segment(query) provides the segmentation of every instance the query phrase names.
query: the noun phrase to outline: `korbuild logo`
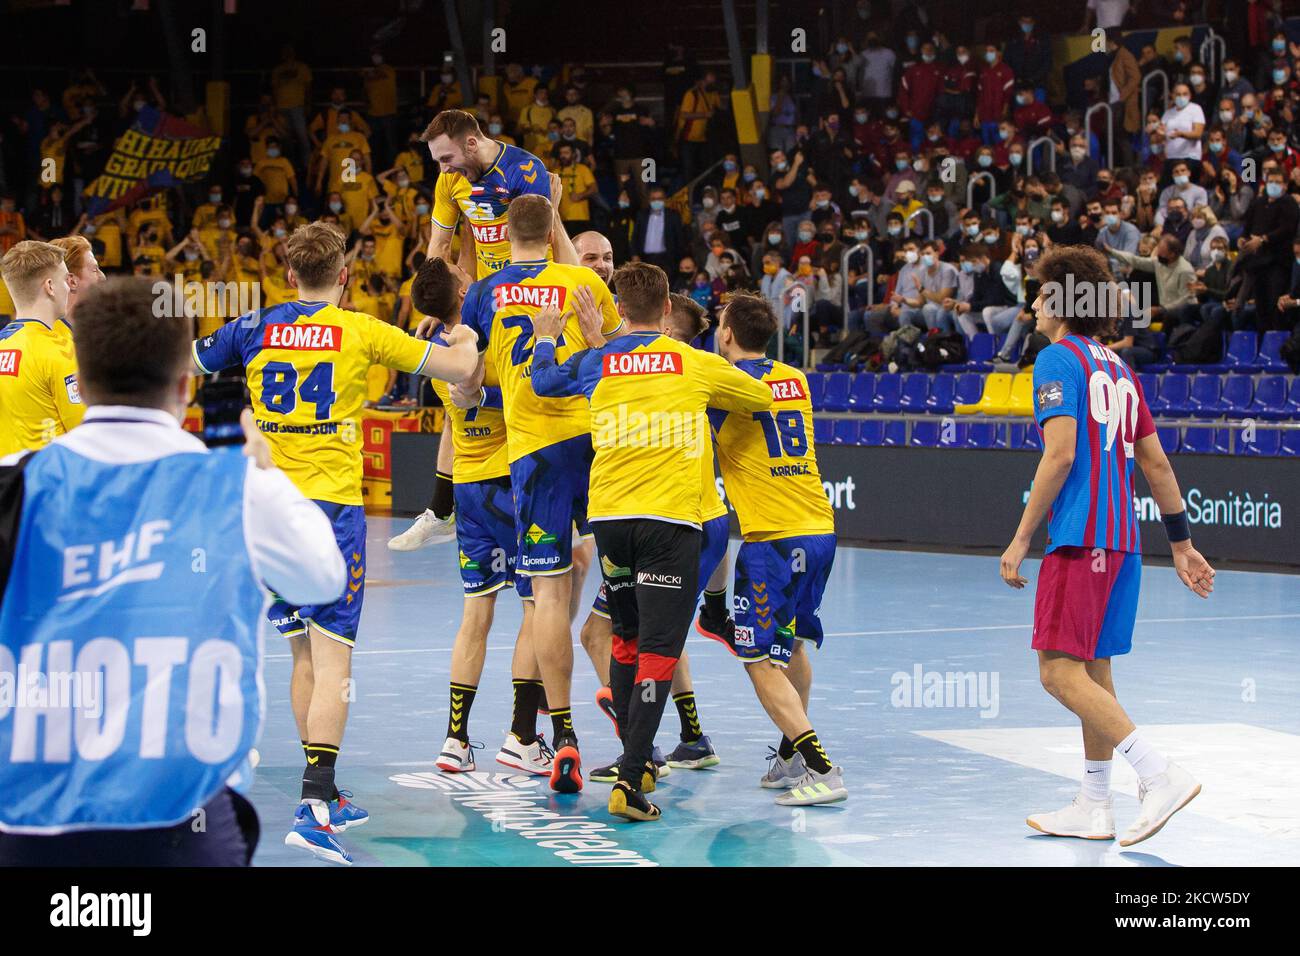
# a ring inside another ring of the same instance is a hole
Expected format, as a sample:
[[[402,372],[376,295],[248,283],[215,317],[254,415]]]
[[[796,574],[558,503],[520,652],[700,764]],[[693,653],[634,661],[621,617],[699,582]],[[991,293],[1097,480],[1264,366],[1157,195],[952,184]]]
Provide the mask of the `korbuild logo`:
[[[151,935],[151,893],[82,893],[77,885],[73,885],[68,893],[57,893],[51,897],[50,926],[68,928],[130,927],[136,937]]]
[[[454,775],[424,772],[393,775],[390,779],[401,786],[441,791],[457,804],[478,813],[490,821],[494,832],[512,832],[529,840],[571,864],[592,867],[653,867],[659,865],[633,850],[620,847],[614,838],[618,831],[609,825],[580,814],[565,814],[549,808],[550,794],[540,789],[540,780],[533,776],[473,771]]]
[[[910,674],[900,670],[891,676],[891,705],[896,708],[979,708],[981,718],[995,718],[999,712],[999,672],[951,672],[925,671],[918,662]]]

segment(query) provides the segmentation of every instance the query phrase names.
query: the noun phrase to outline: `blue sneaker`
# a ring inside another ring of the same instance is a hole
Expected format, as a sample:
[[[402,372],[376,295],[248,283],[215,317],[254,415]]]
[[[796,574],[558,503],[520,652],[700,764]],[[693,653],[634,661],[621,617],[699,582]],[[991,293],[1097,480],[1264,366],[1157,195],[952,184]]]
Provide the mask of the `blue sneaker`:
[[[369,816],[368,812],[351,802],[352,792],[340,790],[338,800],[330,802],[330,824],[336,832],[341,832],[351,827],[356,827],[368,822]]]
[[[306,849],[316,856],[329,862],[344,865],[352,865],[353,859],[336,838],[332,826],[328,823],[320,822],[314,811],[319,808],[323,815],[328,809],[319,803],[314,806],[304,802],[296,808],[293,828],[285,837],[285,845]]]
[[[716,754],[707,735],[703,735],[698,740],[690,742],[680,742],[676,749],[667,757],[668,765],[675,768],[696,770],[714,766],[720,763],[720,759]]]

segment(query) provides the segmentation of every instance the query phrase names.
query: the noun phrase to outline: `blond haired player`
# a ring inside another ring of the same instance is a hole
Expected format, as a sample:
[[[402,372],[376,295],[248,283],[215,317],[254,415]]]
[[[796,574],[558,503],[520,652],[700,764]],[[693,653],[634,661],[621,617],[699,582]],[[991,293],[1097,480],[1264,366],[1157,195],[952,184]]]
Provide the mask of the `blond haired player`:
[[[466,379],[477,369],[473,335],[453,328],[443,346],[417,339],[374,317],[338,308],[348,282],[343,233],[334,226],[318,222],[297,229],[287,242],[287,260],[299,291],[299,300],[249,313],[194,344],[194,359],[204,374],[239,365],[246,367],[257,426],[270,442],[273,460],[305,495],[317,502],[330,518],[349,571],[348,591],[335,604],[297,608],[278,600],[270,612],[274,624],[290,641],[294,661],[290,697],[307,759],[301,802],[286,842],[339,864],[352,861],[334,834],[369,817],[335,788],[334,773],[348,712],[346,688],[351,678],[351,652],[357,635],[365,581],[365,516],[362,504],[362,438],[358,429],[372,363],[454,382]]]
[[[85,410],[79,392],[71,329],[63,318],[67,312],[72,281],[62,249],[52,244],[27,240],[15,244],[0,260],[0,274],[14,302],[17,317],[0,331],[0,458],[19,451],[40,449],[81,422]]]

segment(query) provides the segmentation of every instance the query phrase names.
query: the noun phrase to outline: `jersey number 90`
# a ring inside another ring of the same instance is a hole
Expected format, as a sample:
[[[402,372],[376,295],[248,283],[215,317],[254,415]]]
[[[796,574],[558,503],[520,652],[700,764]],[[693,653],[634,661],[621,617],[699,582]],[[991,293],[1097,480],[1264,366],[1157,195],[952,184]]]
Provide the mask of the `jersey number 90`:
[[[1089,396],[1089,412],[1092,419],[1106,427],[1104,449],[1109,452],[1113,447],[1117,436],[1122,436],[1122,445],[1125,456],[1131,459],[1134,455],[1134,442],[1138,416],[1139,398],[1134,384],[1127,378],[1113,379],[1103,371],[1098,370],[1091,375],[1088,386]]]

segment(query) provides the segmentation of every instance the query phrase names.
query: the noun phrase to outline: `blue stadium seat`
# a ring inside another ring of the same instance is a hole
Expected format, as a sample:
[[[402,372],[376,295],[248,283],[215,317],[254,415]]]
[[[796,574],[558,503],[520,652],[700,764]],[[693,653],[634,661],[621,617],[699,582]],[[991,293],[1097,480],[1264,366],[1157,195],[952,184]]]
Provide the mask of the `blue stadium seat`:
[[[876,386],[877,375],[872,372],[864,372],[855,375],[849,397],[849,407],[853,412],[871,412]]]
[[[969,342],[966,369],[977,371],[992,371],[991,361],[997,349],[997,340],[995,335],[986,332],[984,333],[976,333]],[[946,366],[944,370],[949,370]]]
[[[1253,401],[1246,412],[1253,417],[1258,417],[1268,420],[1283,420],[1290,416],[1287,406],[1287,383],[1283,375],[1264,375],[1256,382]]]
[[[1286,412],[1292,419],[1300,419],[1300,375],[1292,380],[1284,406]]]
[[[1042,444],[1040,430],[1035,424],[1025,424],[1021,441],[1018,447],[1022,449],[1042,451]]]
[[[1288,430],[1282,433],[1279,454],[1287,456],[1300,456],[1300,430]]]
[[[1158,359],[1141,367],[1143,371],[1155,374],[1166,372],[1171,368],[1172,363],[1165,354],[1166,344],[1166,336],[1164,332],[1153,333],[1153,349]]]
[[[1222,414],[1232,417],[1244,417],[1248,415],[1253,399],[1254,382],[1252,378],[1247,376],[1232,376],[1223,379],[1222,395],[1219,405]]]
[[[1222,392],[1222,380],[1218,374],[1197,374],[1192,379],[1188,398],[1184,405],[1185,411],[1193,416],[1206,417],[1216,417],[1221,414],[1220,403]]]
[[[1281,432],[1276,429],[1269,429],[1259,428],[1254,431],[1254,442],[1243,442],[1240,431],[1236,436],[1236,453],[1251,456],[1277,456],[1280,452]]]
[[[899,446],[906,444],[906,422],[902,421],[890,421],[885,423],[881,444],[888,446]]]
[[[1288,332],[1281,330],[1275,330],[1264,333],[1259,354],[1260,367],[1262,371],[1273,373],[1288,373],[1290,370],[1285,361],[1281,358],[1280,349],[1289,336]]]
[[[848,410],[851,376],[848,372],[835,372],[828,375],[822,401],[822,406],[825,411],[834,412],[842,412]]]
[[[939,427],[938,434],[939,438],[938,443],[939,447],[963,447],[967,446],[968,430],[968,423],[964,421],[959,421],[949,418],[945,418],[938,421]]]
[[[823,444],[830,443],[832,439],[832,430],[833,420],[824,418],[814,418],[814,441],[818,444]]]
[[[880,373],[877,378],[875,394],[873,400],[874,411],[888,413],[896,413],[900,410],[901,384],[902,375],[896,373]]]
[[[1010,355],[1009,362],[1017,362],[1028,340],[1028,334],[1020,338]],[[1009,333],[997,336],[997,349],[1000,352],[1009,336]]]
[[[1178,426],[1159,426],[1157,429],[1157,434],[1163,449],[1168,454],[1173,454],[1178,452],[1180,447],[1180,435]]]
[[[1158,393],[1159,389],[1159,376],[1155,374],[1144,371],[1136,374],[1143,393],[1149,405]]]
[[[935,414],[952,414],[957,381],[955,374],[940,372],[934,376],[930,384],[929,395],[926,401],[926,411]]]
[[[977,372],[968,372],[958,375],[954,397],[954,404],[975,404],[979,402],[982,396],[984,375]]]
[[[1230,372],[1252,373],[1259,370],[1262,364],[1258,356],[1259,341],[1255,332],[1248,330],[1240,330],[1232,333],[1224,357],[1224,364]]]
[[[859,436],[859,421],[855,419],[837,419],[833,421],[832,438],[832,444],[840,444],[857,445]]]
[[[938,444],[941,421],[931,419],[914,422],[909,443],[914,446],[933,447]]]
[[[925,372],[912,372],[904,376],[900,396],[899,404],[902,411],[910,413],[919,413],[925,411],[930,387],[930,375]]]
[[[1004,424],[999,423],[976,421],[969,423],[965,444],[969,447],[984,449],[1005,448],[1006,444],[1003,435]],[[1021,425],[1022,430],[1026,426]]]
[[[885,422],[879,419],[864,419],[860,423],[858,444],[866,446],[877,446],[883,443],[884,428]]]
[[[824,394],[826,375],[820,372],[807,373],[806,377],[808,384],[811,403],[814,411],[819,411],[823,410],[822,403],[822,398]]]
[[[1182,441],[1181,450],[1186,453],[1201,454],[1228,454],[1228,429],[1210,426],[1200,427],[1188,426],[1185,431]]]
[[[1149,408],[1154,416],[1186,416],[1190,389],[1190,377],[1181,373],[1167,373],[1161,377],[1159,394],[1153,398],[1148,396]]]

